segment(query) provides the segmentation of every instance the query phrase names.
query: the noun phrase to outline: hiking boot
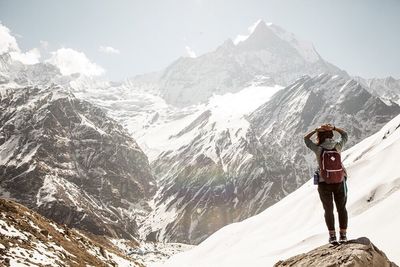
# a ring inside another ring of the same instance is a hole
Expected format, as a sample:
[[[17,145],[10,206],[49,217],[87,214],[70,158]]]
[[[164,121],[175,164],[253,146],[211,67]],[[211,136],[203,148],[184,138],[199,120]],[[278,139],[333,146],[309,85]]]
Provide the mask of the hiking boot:
[[[347,238],[346,233],[342,233],[340,234],[339,243],[346,243],[348,241]]]
[[[336,244],[337,242],[337,240],[336,235],[331,235],[329,238],[329,243],[332,244]]]

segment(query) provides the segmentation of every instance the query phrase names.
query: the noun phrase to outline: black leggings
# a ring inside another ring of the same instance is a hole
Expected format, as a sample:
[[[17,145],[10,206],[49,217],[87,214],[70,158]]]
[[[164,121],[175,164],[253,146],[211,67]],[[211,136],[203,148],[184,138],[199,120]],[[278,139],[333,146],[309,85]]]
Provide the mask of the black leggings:
[[[318,184],[318,189],[319,195],[325,212],[324,217],[325,215],[325,220],[328,230],[331,231],[335,230],[334,216],[333,207],[333,200],[334,200],[338,214],[339,219],[339,223],[340,229],[347,229],[348,220],[348,216],[346,208],[347,196],[347,188],[344,181],[339,184],[328,184],[324,182]]]

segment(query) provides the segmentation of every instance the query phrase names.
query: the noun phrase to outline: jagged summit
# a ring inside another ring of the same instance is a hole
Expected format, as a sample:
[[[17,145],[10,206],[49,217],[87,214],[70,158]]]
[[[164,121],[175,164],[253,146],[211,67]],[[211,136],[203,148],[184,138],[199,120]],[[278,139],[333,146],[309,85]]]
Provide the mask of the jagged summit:
[[[237,46],[238,48],[252,51],[253,50],[270,50],[274,51],[275,46],[277,48],[281,46],[287,46],[286,42],[279,37],[276,33],[261,20],[256,26],[251,34],[244,40],[238,43]],[[288,49],[288,47],[284,47],[284,49]]]
[[[240,35],[242,36],[241,40],[240,38],[238,39],[236,44],[238,44],[245,41],[250,37],[260,35],[264,35],[269,34],[271,30],[270,30],[269,26],[273,24],[271,23],[265,23],[265,21],[260,19],[254,24],[248,28],[249,33],[246,37],[246,35]]]
[[[270,31],[268,26],[273,24],[266,24],[265,21],[260,19],[254,25],[249,28],[250,32],[250,36],[255,35],[265,34],[269,32]]]
[[[397,79],[391,76],[384,78],[377,78],[365,79],[361,77],[355,77],[355,79],[368,88],[371,93],[382,98],[382,99],[388,103],[393,102],[400,104],[400,79]]]
[[[235,44],[239,47],[244,47],[251,48],[254,50],[261,49],[268,50],[274,47],[284,46],[288,46],[292,49],[294,49],[306,60],[310,62],[315,62],[322,59],[311,42],[306,41],[302,40],[294,34],[289,32],[275,24],[271,23],[266,23],[262,20],[258,20],[253,26],[249,27],[249,35],[239,35],[235,40]]]
[[[258,19],[254,24],[249,27],[248,28],[248,33],[245,35],[241,35],[241,34],[236,36],[234,43],[235,45],[239,44],[239,43],[244,41],[252,35],[256,30],[258,31],[257,27],[263,28],[267,26],[268,25],[272,25],[272,23],[265,23],[265,21],[261,19]]]
[[[246,36],[241,35],[233,42],[229,39],[214,51],[189,60],[185,58],[180,58],[164,70],[159,81],[160,95],[170,104],[182,107],[205,102],[212,94],[236,93],[257,76],[264,76],[272,78],[279,85],[286,86],[302,75],[314,76],[323,72],[347,76],[345,72],[324,60],[315,50],[311,43],[303,41],[292,34],[273,24],[267,24],[262,20],[249,29],[250,34]]]

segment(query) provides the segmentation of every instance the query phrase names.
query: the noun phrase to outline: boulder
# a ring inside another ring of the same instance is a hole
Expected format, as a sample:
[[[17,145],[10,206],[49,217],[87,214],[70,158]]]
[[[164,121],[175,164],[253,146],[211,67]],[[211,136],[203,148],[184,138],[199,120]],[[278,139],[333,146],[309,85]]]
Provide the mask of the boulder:
[[[338,245],[324,245],[306,253],[295,256],[283,261],[280,261],[273,266],[276,267],[303,266],[309,267],[313,266],[324,267],[337,267],[341,266],[362,267],[370,266],[389,267],[396,267],[397,265],[389,260],[385,254],[380,250],[366,237],[362,237],[354,240],[350,240],[346,243]]]

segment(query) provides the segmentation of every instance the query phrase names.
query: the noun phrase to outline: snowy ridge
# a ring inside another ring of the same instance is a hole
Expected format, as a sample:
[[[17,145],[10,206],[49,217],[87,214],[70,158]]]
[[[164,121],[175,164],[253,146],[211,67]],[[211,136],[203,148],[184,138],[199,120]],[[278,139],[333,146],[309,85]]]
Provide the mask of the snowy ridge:
[[[170,144],[174,149],[164,151],[152,164],[160,186],[155,199],[155,209],[146,220],[145,234],[156,240],[164,240],[186,242],[197,244],[214,231],[226,224],[242,220],[259,213],[302,185],[312,174],[315,167],[314,156],[306,152],[301,136],[308,130],[328,121],[347,129],[351,134],[350,145],[369,136],[400,112],[399,106],[395,105],[388,106],[378,98],[373,96],[354,80],[326,74],[322,74],[316,77],[302,77],[288,87],[278,91],[269,99],[260,97],[249,88],[236,93],[223,95],[220,100],[225,99],[222,103],[229,103],[235,110],[228,110],[220,103],[214,106],[209,102],[210,112],[223,111],[218,113],[223,124],[212,118],[219,118],[203,110],[194,115],[191,122],[187,121],[176,129],[176,134],[160,143],[167,149]],[[242,108],[249,114],[234,121],[235,113]],[[258,106],[262,101],[266,102],[251,113],[244,103],[254,103],[254,107]],[[238,129],[230,126],[241,125]],[[255,98],[245,98],[247,94]],[[219,97],[213,97],[216,102]],[[166,127],[171,132],[172,127]]]
[[[117,121],[128,130],[131,135],[134,136],[139,145],[149,158],[150,161],[155,160],[159,153],[164,150],[163,146],[168,138],[172,135],[177,133],[177,129],[180,129],[180,125],[192,120],[198,115],[199,110],[203,110],[205,106],[197,105],[181,109],[167,104],[164,99],[157,95],[149,88],[146,82],[142,84],[136,80],[127,80],[122,83],[115,84],[99,81],[95,79],[82,76],[69,83],[70,88],[78,98],[83,99],[92,103],[106,111],[108,115]],[[169,142],[170,146],[173,143]]]
[[[279,260],[301,253],[305,252],[325,243],[327,238],[326,228],[323,218],[323,210],[319,200],[316,188],[310,180],[300,188],[263,212],[242,222],[229,225],[223,228],[192,250],[175,256],[168,261],[164,266],[217,266],[271,266]],[[350,238],[368,235],[387,255],[390,259],[399,264],[400,260],[400,251],[395,233],[400,223],[400,215],[396,212],[400,197],[400,168],[397,155],[400,151],[400,115],[391,121],[377,133],[344,152],[345,164],[349,175],[348,182],[349,193],[348,197],[349,225],[349,234]]]
[[[389,103],[394,102],[400,105],[400,79],[396,79],[390,76],[385,78],[379,78],[365,79],[361,77],[356,77],[354,78],[363,84],[369,89],[371,93],[380,97],[386,102]]]

